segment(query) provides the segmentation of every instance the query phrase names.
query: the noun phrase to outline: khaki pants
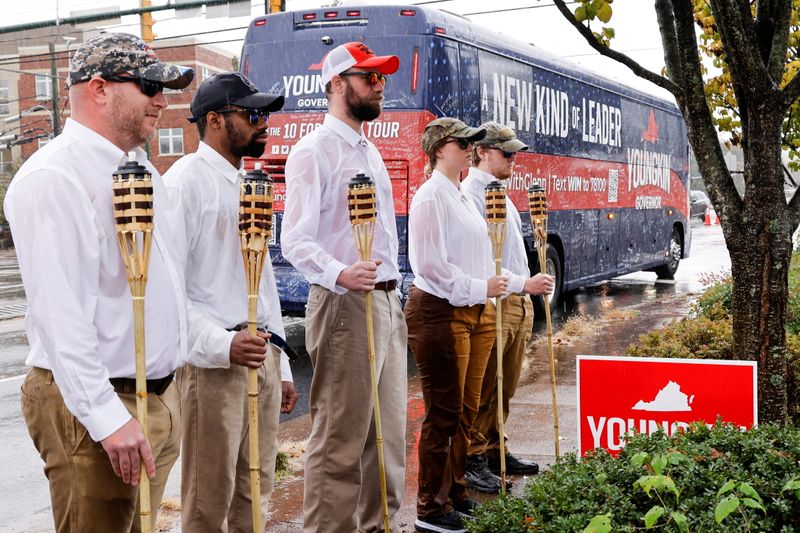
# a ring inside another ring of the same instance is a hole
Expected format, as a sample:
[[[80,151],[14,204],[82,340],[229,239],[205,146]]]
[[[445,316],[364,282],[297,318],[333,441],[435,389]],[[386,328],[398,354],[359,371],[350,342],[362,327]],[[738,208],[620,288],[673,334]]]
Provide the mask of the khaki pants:
[[[249,468],[249,427],[247,385],[247,368],[234,365],[226,369],[205,369],[187,365],[179,370],[178,377],[183,414],[182,475],[181,491],[182,531],[194,533],[251,533],[253,529]],[[279,351],[270,345],[270,351],[263,365],[258,369],[259,393],[259,442],[261,505],[262,523],[266,523],[269,501],[273,487],[277,442],[277,429],[280,412],[281,388],[279,365]]]
[[[84,426],[80,424],[67,408],[50,371],[33,367],[22,385],[22,409],[31,437],[45,464],[45,473],[48,479],[56,531],[60,533],[89,533],[140,532],[140,522],[138,514],[138,488],[126,484],[114,473],[108,456],[101,444],[92,440]],[[177,387],[171,385],[163,395],[148,394],[149,439],[156,464],[156,476],[150,482],[153,525],[169,473],[179,454],[181,417]],[[127,409],[135,416],[135,394],[118,394]]]
[[[466,484],[464,478],[468,448],[470,444],[469,433],[479,409],[481,387],[487,362],[495,336],[495,308],[491,303],[466,307],[454,307],[444,300],[412,286],[405,310],[409,331],[409,343],[416,359],[426,410],[419,442],[419,473],[417,515],[421,518],[437,516],[449,511],[453,503],[465,499]]]
[[[502,301],[503,367],[503,389],[502,393],[503,421],[508,420],[509,404],[515,393],[519,382],[521,369],[526,347],[532,333],[533,319],[533,308],[531,300],[527,295],[511,295]],[[482,385],[479,411],[472,428],[469,455],[486,454],[499,459],[500,439],[497,422],[497,357],[495,344],[492,348]]]
[[[304,531],[308,533],[346,533],[383,531],[381,496],[366,329],[365,296],[364,292],[347,292],[341,296],[314,284],[310,290],[306,313],[306,344],[314,369],[310,395],[312,424],[305,464]],[[405,479],[405,441],[407,398],[407,331],[398,296],[394,292],[374,291],[372,295],[374,333],[390,524],[392,531],[401,531],[394,518],[400,506]]]

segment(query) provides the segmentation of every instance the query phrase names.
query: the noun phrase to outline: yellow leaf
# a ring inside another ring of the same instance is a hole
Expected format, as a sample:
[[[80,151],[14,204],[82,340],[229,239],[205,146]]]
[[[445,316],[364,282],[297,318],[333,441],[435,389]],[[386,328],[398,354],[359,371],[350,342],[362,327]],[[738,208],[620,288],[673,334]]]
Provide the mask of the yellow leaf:
[[[607,23],[609,22],[612,16],[612,7],[607,3],[605,3],[599,8],[597,16],[602,22]]]

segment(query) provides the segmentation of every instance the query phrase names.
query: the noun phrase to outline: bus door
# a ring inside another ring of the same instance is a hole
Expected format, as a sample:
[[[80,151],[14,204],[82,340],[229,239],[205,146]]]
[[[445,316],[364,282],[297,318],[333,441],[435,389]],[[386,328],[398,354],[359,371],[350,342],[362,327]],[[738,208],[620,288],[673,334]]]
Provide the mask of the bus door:
[[[618,257],[619,231],[620,223],[618,215],[620,213],[615,209],[603,209],[590,211],[597,215],[597,238],[596,273],[615,273],[618,269]]]

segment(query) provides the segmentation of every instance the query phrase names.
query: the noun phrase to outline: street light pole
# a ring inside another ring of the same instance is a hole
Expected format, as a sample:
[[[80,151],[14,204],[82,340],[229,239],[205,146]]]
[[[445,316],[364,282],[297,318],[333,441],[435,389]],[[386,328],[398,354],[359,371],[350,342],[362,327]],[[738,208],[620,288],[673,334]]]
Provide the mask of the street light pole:
[[[54,138],[60,134],[60,121],[59,98],[59,82],[55,51],[55,44],[52,42],[49,43],[51,78],[52,117],[53,135]]]

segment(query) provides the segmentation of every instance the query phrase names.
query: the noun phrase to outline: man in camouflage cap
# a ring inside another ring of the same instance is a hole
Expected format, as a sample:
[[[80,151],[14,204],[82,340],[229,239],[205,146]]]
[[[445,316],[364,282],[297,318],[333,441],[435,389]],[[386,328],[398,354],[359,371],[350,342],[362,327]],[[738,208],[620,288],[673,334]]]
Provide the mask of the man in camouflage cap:
[[[69,68],[69,98],[71,113],[61,134],[26,161],[14,178],[3,203],[12,230],[29,307],[25,326],[31,349],[26,362],[31,368],[22,387],[22,410],[33,441],[42,458],[50,489],[55,528],[58,532],[96,531],[124,532],[138,531],[137,503],[141,463],[150,479],[153,524],[170,470],[179,453],[181,418],[178,392],[173,383],[173,372],[189,358],[185,285],[175,230],[178,226],[159,175],[141,147],[155,130],[155,123],[167,103],[162,91],[164,87],[185,88],[193,78],[191,69],[161,63],[142,40],[128,34],[101,34],[89,40],[76,51]],[[115,234],[112,198],[112,175],[131,153],[153,175],[154,243],[150,257],[144,327],[147,334],[148,440],[135,417],[135,369],[132,301]]]
[[[195,75],[190,67],[162,63],[148,44],[138,37],[125,33],[102,33],[91,38],[76,50],[70,62],[68,84],[71,85],[87,81],[96,76],[106,78],[124,73],[134,77],[162,84],[166,88],[179,90],[188,86]]]
[[[503,372],[503,391],[497,391],[497,357],[495,344],[488,362],[482,384],[479,411],[472,426],[465,479],[471,488],[484,492],[500,492],[501,480],[494,474],[500,471],[500,439],[506,437],[498,433],[497,402],[502,402],[504,422],[508,417],[510,401],[518,385],[525,348],[532,332],[533,308],[529,295],[549,294],[553,291],[554,279],[545,273],[531,277],[521,229],[521,220],[516,205],[506,196],[507,225],[503,251],[503,268],[526,278],[521,292],[506,295],[502,300]],[[473,166],[462,183],[462,191],[476,206],[481,213],[485,215],[485,187],[491,182],[497,180],[503,181],[511,177],[517,154],[528,149],[511,128],[490,121],[482,125],[487,135],[475,143],[472,155]],[[540,469],[536,463],[513,456],[506,447],[506,470],[507,474],[535,475]]]

